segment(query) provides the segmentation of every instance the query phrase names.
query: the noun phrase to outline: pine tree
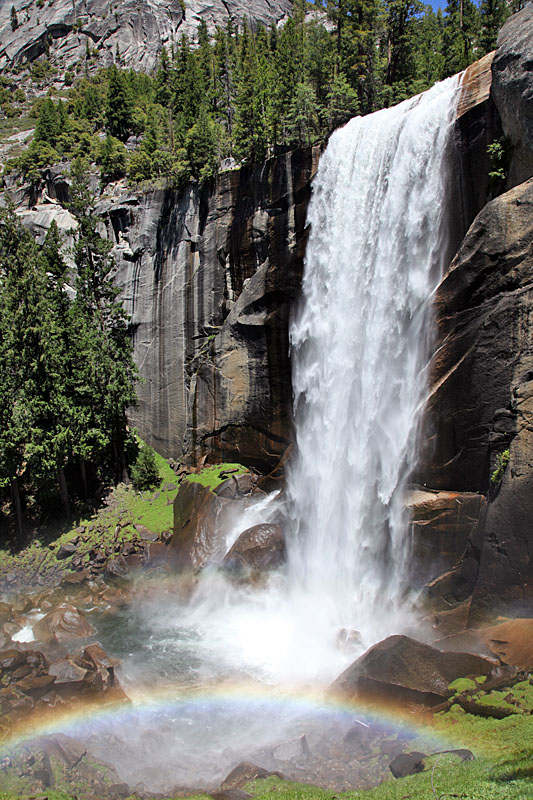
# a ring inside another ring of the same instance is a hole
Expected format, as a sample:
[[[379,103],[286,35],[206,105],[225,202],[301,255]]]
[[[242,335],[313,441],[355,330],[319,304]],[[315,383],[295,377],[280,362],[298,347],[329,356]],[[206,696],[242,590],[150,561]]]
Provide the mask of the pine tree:
[[[13,6],[12,5],[10,15],[11,27],[13,32],[16,31],[19,26],[18,18],[15,7]]]
[[[35,142],[43,142],[55,147],[61,130],[61,122],[58,109],[51,98],[45,98],[40,105],[34,138]]]
[[[500,29],[510,14],[509,4],[504,0],[482,0],[479,9],[481,27],[479,41],[483,53],[487,53],[496,48],[498,34]]]
[[[422,8],[422,4],[417,0],[385,0],[387,41],[387,68],[384,82],[390,86],[399,81],[406,82],[414,78],[415,70],[414,23]]]
[[[141,443],[136,461],[131,472],[132,484],[137,491],[146,491],[155,488],[160,485],[161,479],[154,452],[148,445]]]
[[[106,113],[106,129],[108,133],[121,141],[125,142],[132,133],[133,123],[132,115],[133,105],[124,72],[118,69],[114,65],[109,68],[109,80]]]
[[[328,129],[331,130],[346,122],[358,113],[359,107],[357,93],[350,85],[341,71],[332,79],[326,98],[326,106],[325,113]]]
[[[474,60],[474,47],[478,36],[479,24],[479,15],[476,7],[471,0],[448,0],[445,12],[443,32],[443,54],[444,64],[442,77],[447,77],[463,70]]]

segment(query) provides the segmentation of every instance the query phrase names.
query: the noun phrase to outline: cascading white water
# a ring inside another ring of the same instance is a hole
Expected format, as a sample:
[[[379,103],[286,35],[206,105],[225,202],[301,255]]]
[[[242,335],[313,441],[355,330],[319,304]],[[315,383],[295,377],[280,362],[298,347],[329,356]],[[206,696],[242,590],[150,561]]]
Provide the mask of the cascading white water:
[[[416,430],[426,387],[424,372],[427,356],[431,296],[442,273],[447,255],[445,213],[446,192],[445,149],[457,98],[458,78],[453,78],[398,106],[354,119],[332,135],[315,179],[308,217],[311,227],[303,283],[303,300],[291,328],[297,440],[297,455],[290,469],[288,482],[293,528],[289,562],[292,591],[306,595],[310,614],[326,617],[329,624],[357,628],[369,644],[398,628],[402,615],[409,548],[402,494],[415,459]]]

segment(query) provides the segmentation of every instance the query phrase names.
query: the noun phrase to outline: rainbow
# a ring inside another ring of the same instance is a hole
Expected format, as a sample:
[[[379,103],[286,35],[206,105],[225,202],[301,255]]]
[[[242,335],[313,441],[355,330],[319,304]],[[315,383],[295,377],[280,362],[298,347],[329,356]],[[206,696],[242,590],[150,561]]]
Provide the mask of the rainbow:
[[[270,716],[289,714],[294,718],[337,718],[358,720],[389,730],[393,728],[414,737],[429,738],[439,745],[450,746],[450,740],[432,729],[423,715],[392,709],[389,704],[366,706],[344,697],[334,696],[322,690],[290,686],[272,687],[256,683],[223,683],[204,686],[127,687],[128,699],[103,701],[77,700],[67,706],[52,708],[27,715],[15,722],[9,730],[0,731],[0,753],[39,737],[61,733],[80,738],[108,725],[126,730],[133,725],[152,724],[163,715],[194,716],[200,725],[204,714],[223,713],[242,714],[248,717],[261,714],[266,720]]]

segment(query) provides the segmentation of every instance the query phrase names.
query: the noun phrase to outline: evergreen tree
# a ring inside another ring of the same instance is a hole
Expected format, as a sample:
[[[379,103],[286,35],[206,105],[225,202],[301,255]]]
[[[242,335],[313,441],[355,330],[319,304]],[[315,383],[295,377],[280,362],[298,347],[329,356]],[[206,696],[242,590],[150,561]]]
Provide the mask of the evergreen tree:
[[[133,126],[132,110],[132,103],[126,79],[123,72],[113,65],[109,70],[109,80],[106,111],[106,129],[108,134],[124,142],[131,135]]]
[[[357,93],[350,85],[341,71],[332,79],[326,98],[326,107],[325,112],[328,129],[331,130],[346,122],[358,113],[359,107]]]
[[[385,0],[387,40],[387,65],[385,83],[391,86],[395,83],[401,81],[405,82],[410,80],[414,77],[415,69],[414,35],[415,31],[414,21],[422,9],[422,4],[417,0]]]
[[[93,199],[89,190],[85,165],[79,160],[73,164],[70,208],[78,223],[73,254],[77,270],[76,296],[72,306],[72,333],[74,357],[73,376],[73,389],[77,411],[75,447],[73,452],[84,462],[89,460],[103,465],[107,456],[111,456],[117,479],[123,479],[125,468],[125,448],[128,441],[126,409],[135,403],[134,385],[137,378],[137,371],[132,358],[132,349],[128,328],[128,320],[111,279],[113,264],[110,254],[111,244],[99,235]]]
[[[320,117],[319,108],[314,90],[308,81],[297,84],[287,117],[287,125],[291,142],[300,146],[308,146],[312,143],[317,140],[320,132]]]
[[[132,469],[131,474],[132,484],[137,491],[146,491],[155,488],[160,485],[161,479],[154,452],[148,445],[141,443],[136,461]]]
[[[479,6],[480,20],[480,33],[479,42],[483,53],[487,53],[496,48],[498,33],[500,29],[510,14],[509,3],[505,0],[483,0]]]
[[[471,0],[448,0],[445,12],[443,31],[443,77],[447,77],[462,71],[475,59],[475,43],[478,35],[479,25],[479,19],[478,10]]]
[[[443,37],[443,17],[440,8],[436,14],[429,5],[424,8],[424,14],[416,21],[413,47],[415,64],[415,82],[414,91],[419,92],[428,88],[440,79],[444,69],[444,59],[442,53],[443,47],[442,43]]]
[[[13,6],[12,5],[10,15],[11,27],[13,32],[16,31],[19,26],[18,18],[15,7]]]
[[[52,99],[46,97],[40,105],[34,138],[35,142],[43,142],[55,147],[61,130],[61,122],[58,110]]]

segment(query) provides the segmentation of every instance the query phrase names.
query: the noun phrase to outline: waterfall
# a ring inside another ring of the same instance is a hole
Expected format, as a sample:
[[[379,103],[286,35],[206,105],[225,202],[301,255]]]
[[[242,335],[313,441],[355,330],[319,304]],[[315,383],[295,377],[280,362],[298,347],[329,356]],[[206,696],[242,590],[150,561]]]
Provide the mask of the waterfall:
[[[403,507],[403,492],[415,460],[417,428],[426,390],[425,368],[430,337],[431,297],[448,256],[446,224],[446,148],[460,82],[452,78],[420,96],[364,118],[356,118],[332,135],[320,162],[309,210],[310,233],[304,273],[302,300],[291,327],[297,451],[289,468],[286,495],[262,497],[225,531],[227,548],[249,525],[283,519],[288,539],[288,564],[258,586],[234,582],[214,565],[204,570],[190,598],[173,602],[165,595],[141,602],[135,611],[149,635],[150,652],[162,652],[168,675],[186,668],[202,682],[249,679],[277,687],[327,685],[368,646],[409,624],[408,581],[408,524]],[[150,662],[132,657],[126,662],[133,684],[150,683]]]
[[[448,257],[446,153],[459,82],[452,78],[417,98],[364,118],[356,118],[332,136],[321,159],[309,211],[310,229],[301,302],[291,326],[297,452],[289,468],[285,499],[276,493],[257,499],[223,531],[228,548],[249,525],[284,518],[288,542],[288,563],[257,584],[231,580],[215,563],[204,569],[191,595],[188,575],[181,589],[172,575],[168,587],[161,576],[118,615],[109,632],[114,646],[124,636],[120,678],[128,694],[133,688],[136,698],[131,724],[110,727],[101,747],[125,778],[146,781],[163,793],[179,779],[182,786],[216,785],[239,760],[274,767],[272,745],[308,737],[311,754],[334,752],[331,780],[337,785],[347,734],[354,726],[354,711],[338,713],[323,701],[322,691],[368,646],[410,623],[408,588],[408,524],[403,507],[403,493],[415,460],[417,431],[427,386],[425,373],[431,336],[431,297]],[[285,762],[289,776],[317,781],[305,754]],[[348,785],[357,785],[360,770],[350,743],[345,768]],[[150,704],[161,686],[178,705],[162,708]],[[328,780],[322,758],[318,780]]]
[[[368,644],[398,629],[404,616],[409,557],[408,521],[403,508],[403,492],[416,458],[416,436],[425,394],[432,294],[441,276],[448,255],[446,223],[446,149],[460,82],[456,76],[397,106],[354,119],[331,136],[316,176],[308,216],[311,229],[305,264],[302,301],[291,326],[297,453],[288,473],[288,490],[292,529],[289,552],[289,577],[292,593],[304,595],[311,617],[327,626],[356,628]]]

